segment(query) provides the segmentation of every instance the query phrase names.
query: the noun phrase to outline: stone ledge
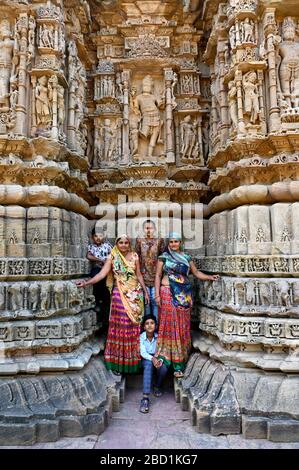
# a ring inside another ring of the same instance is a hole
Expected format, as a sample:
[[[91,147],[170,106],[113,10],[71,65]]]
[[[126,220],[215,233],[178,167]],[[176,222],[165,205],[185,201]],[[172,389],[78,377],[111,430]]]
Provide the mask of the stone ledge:
[[[74,277],[83,276],[90,270],[90,263],[88,260],[81,258],[69,258],[65,257],[61,258],[53,256],[53,257],[31,257],[26,258],[22,257],[15,258],[3,257],[0,258],[0,281],[26,281],[35,280],[39,281],[54,280],[59,281],[62,279],[69,279]]]
[[[175,393],[176,401],[181,404],[182,410],[189,410],[191,415],[191,423],[201,433],[210,433],[214,435],[227,434],[238,434],[242,432],[244,437],[248,439],[267,439],[274,442],[297,442],[299,438],[298,376],[260,371],[256,369],[243,369],[223,364],[197,352],[191,355],[186,368],[184,378],[175,380]]]
[[[80,370],[88,363],[92,356],[96,355],[100,352],[101,348],[97,340],[84,341],[83,336],[82,338],[83,343],[73,346],[69,346],[70,350],[67,352],[58,352],[38,354],[38,353],[34,355],[32,351],[30,356],[23,356],[7,358],[1,358],[0,371],[0,376],[14,375],[19,374],[36,374],[40,372],[45,372],[49,371],[58,372],[58,371],[63,372],[70,370]],[[51,344],[49,340],[49,346],[55,351],[57,348]],[[64,349],[68,348],[64,345]]]
[[[272,344],[265,345],[261,344],[251,344],[249,335],[246,343],[234,342],[234,337],[232,334],[230,343],[223,342],[215,335],[205,333],[193,332],[193,346],[204,354],[208,354],[211,358],[224,363],[232,364],[237,367],[248,368],[258,368],[267,371],[277,371],[287,373],[298,373],[299,369],[299,362],[297,353],[298,349],[298,345],[295,341],[293,346],[283,346],[274,340]]]
[[[124,381],[114,376],[111,372],[106,370],[101,358],[94,358],[82,371],[74,373],[67,373],[55,376],[49,375],[30,377],[2,379],[0,390],[0,445],[32,445],[38,442],[52,442],[64,437],[79,437],[91,434],[101,434],[108,425],[113,411],[118,411],[120,402],[124,397]]]

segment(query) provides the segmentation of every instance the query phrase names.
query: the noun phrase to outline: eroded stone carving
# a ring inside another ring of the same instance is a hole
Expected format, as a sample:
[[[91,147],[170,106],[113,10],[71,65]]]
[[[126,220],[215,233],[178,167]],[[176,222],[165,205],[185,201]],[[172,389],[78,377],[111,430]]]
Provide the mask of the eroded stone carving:
[[[281,60],[279,71],[279,80],[283,98],[289,108],[297,108],[299,105],[299,60],[298,56],[299,52],[299,42],[296,41],[296,28],[294,19],[292,17],[288,17],[283,20],[282,29],[282,41],[279,45],[279,52]]]
[[[164,106],[164,99],[156,97],[153,93],[153,82],[152,77],[149,75],[142,79],[142,93],[136,97],[136,103],[140,111],[141,117],[141,124],[139,133],[140,137],[148,141],[149,140],[147,153],[148,157],[152,156],[155,147],[157,143],[163,143],[162,132],[163,121],[161,120],[160,113],[160,108]]]

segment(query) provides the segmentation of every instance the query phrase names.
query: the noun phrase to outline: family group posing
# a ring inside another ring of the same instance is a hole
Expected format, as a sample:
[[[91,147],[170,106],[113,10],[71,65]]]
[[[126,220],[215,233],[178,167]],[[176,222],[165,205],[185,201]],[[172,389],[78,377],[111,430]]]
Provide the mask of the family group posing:
[[[118,236],[113,247],[104,239],[103,235],[92,232],[93,244],[89,245],[87,258],[95,263],[89,281],[77,281],[78,288],[96,284],[95,295],[97,304],[100,298],[104,307],[103,316],[109,307],[110,293],[112,293],[108,334],[104,354],[105,366],[117,375],[139,372],[141,363],[143,370],[143,396],[140,407],[141,412],[149,412],[149,396],[151,392],[153,372],[157,370],[157,379],[154,391],[155,396],[161,396],[162,382],[170,366],[173,368],[175,377],[182,377],[191,347],[190,316],[192,305],[192,286],[188,276],[190,272],[200,280],[217,280],[219,275],[207,275],[198,271],[189,254],[183,251],[182,239],[178,233],[170,233],[167,246],[163,239],[155,237],[155,226],[154,221],[148,220],[143,223],[144,236],[137,239],[134,251],[127,235]]]

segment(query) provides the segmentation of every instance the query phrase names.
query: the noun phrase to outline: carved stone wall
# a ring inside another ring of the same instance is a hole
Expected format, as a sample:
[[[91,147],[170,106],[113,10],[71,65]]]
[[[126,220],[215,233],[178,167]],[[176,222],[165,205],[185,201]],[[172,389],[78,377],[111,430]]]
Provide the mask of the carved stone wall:
[[[288,439],[298,438],[298,404],[290,396],[288,374],[298,387],[299,234],[298,215],[299,187],[299,8],[296,0],[216,0],[118,1],[55,0],[48,2],[3,0],[0,9],[0,350],[0,403],[9,403],[7,387],[38,388],[37,403],[48,401],[52,388],[45,385],[39,372],[65,371],[65,383],[52,385],[61,398],[69,384],[70,409],[76,409],[83,377],[93,374],[89,397],[94,406],[83,408],[84,419],[75,421],[77,435],[99,428],[110,405],[111,390],[119,397],[120,386],[103,369],[102,364],[91,359],[101,349],[94,337],[97,323],[91,290],[77,290],[74,279],[88,275],[89,267],[85,254],[89,228],[101,214],[105,203],[132,202],[188,203],[202,202],[204,206],[204,246],[196,262],[203,271],[221,273],[220,281],[197,286],[193,323],[200,333],[193,341],[200,354],[190,362],[186,381],[177,384],[177,397],[186,404],[189,398],[195,425],[203,412],[212,419],[212,427],[197,428],[215,432],[242,432],[253,437],[256,416],[262,417],[262,424],[256,434],[275,439],[280,425],[289,424]],[[46,439],[47,432],[41,430],[34,395],[28,392],[28,399],[16,394],[16,403],[26,403],[26,410],[17,406],[16,417],[27,416],[32,406],[35,422],[30,441]],[[254,390],[260,395],[266,387],[263,377],[268,377],[276,400],[275,414],[271,415],[270,404],[254,398]],[[103,385],[103,402],[94,402],[94,387],[100,375]],[[230,421],[224,410],[232,410],[232,426],[217,428],[218,416]],[[211,405],[195,410],[199,395],[211,398]],[[215,380],[205,396],[202,388],[210,379],[211,369]],[[55,439],[60,424],[49,419]],[[250,382],[252,394],[246,395],[242,380]],[[57,410],[64,407],[59,397],[52,406]],[[0,412],[0,422],[6,423],[5,412]],[[2,425],[3,437],[8,430]]]
[[[198,265],[205,271],[220,273],[221,279],[214,283],[206,282],[201,285],[197,311],[201,336],[194,335],[194,346],[232,371],[234,387],[240,410],[231,414],[232,423],[248,437],[265,437],[278,441],[278,433],[286,432],[286,440],[297,440],[299,426],[288,418],[298,419],[298,407],[286,385],[288,377],[292,377],[292,387],[299,382],[298,337],[298,240],[298,177],[297,162],[299,125],[297,121],[299,89],[299,37],[298,32],[299,10],[296,2],[277,2],[273,6],[258,0],[230,0],[226,2],[207,2],[203,18],[205,26],[210,32],[204,58],[210,66],[212,99],[210,122],[209,186],[215,195],[208,205],[209,217],[205,225],[205,256],[198,259]],[[270,398],[265,401],[257,399],[263,378],[268,382],[271,392],[263,392]],[[246,391],[242,380],[253,387],[250,400]],[[211,410],[210,419],[210,431],[217,434]],[[200,429],[204,426],[196,417],[201,414],[194,407],[194,415]],[[276,404],[271,410],[270,395],[276,397]],[[271,386],[275,372],[276,393]],[[195,397],[189,392],[191,410]],[[286,3],[293,16],[286,16]]]
[[[86,256],[89,227],[89,209],[95,202],[88,192],[87,123],[86,105],[87,71],[92,65],[82,36],[91,28],[88,2],[82,2],[78,8],[80,20],[66,3],[63,7],[61,2],[19,2],[3,1],[0,7],[0,288],[0,443],[18,444],[57,439],[62,435],[90,433],[92,427],[100,433],[107,423],[112,409],[119,401],[119,387],[100,361],[90,362],[100,350],[100,346],[93,336],[98,327],[92,288],[79,291],[73,280],[87,275],[90,268]],[[70,373],[56,378],[53,373]]]

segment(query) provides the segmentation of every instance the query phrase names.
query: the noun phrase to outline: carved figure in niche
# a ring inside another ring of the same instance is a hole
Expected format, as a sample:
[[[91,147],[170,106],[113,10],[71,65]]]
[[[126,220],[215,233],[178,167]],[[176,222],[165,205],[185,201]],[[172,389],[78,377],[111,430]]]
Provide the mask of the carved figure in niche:
[[[229,91],[228,89],[228,94],[229,108],[232,125],[234,129],[237,129],[238,123],[238,118],[237,97],[237,89],[234,80],[231,80],[228,85]]]
[[[49,84],[46,76],[39,77],[35,92],[36,104],[35,102],[36,112],[36,117],[37,125],[48,128],[51,124],[52,120],[51,106],[50,103],[53,97],[53,92],[52,87],[50,82]]]
[[[31,243],[34,244],[39,244],[40,242],[40,233],[38,228],[36,228],[33,236],[32,239]]]
[[[139,133],[140,136],[147,141],[149,136],[150,138],[147,154],[150,158],[157,143],[163,143],[161,133],[163,123],[160,117],[160,113],[159,109],[164,106],[164,100],[158,100],[153,93],[153,79],[148,75],[142,80],[142,93],[136,98],[139,109],[141,113],[141,127]]]
[[[291,305],[290,286],[288,282],[283,280],[279,280],[279,281],[276,285],[276,293],[278,306],[282,307],[284,306],[290,309]]]
[[[53,290],[54,309],[59,309],[64,306],[65,298],[65,284],[62,282],[56,282],[54,285]]]
[[[48,283],[42,283],[41,285],[40,296],[41,302],[40,309],[43,310],[49,310],[50,306],[50,284]]]
[[[43,24],[40,28],[40,45],[41,47],[54,48],[54,27],[53,25],[49,25]]]
[[[211,301],[215,300],[214,299],[214,292],[213,283],[209,282],[207,283],[205,283],[206,291],[206,295],[208,305]]]
[[[190,75],[184,75],[181,80],[182,92],[183,93],[188,94],[192,94],[193,92],[192,80],[192,76]]]
[[[69,306],[72,307],[76,304],[80,305],[81,303],[81,301],[79,295],[79,290],[77,287],[75,283],[71,282],[72,283],[68,283],[68,294]]]
[[[245,114],[249,115],[249,119],[252,124],[255,124],[259,118],[260,113],[259,104],[259,100],[257,80],[257,76],[256,72],[249,71],[245,74],[243,78],[244,102],[244,110]]]
[[[181,135],[181,149],[182,159],[187,158],[191,159],[192,158],[197,139],[197,122],[192,123],[192,119],[190,115],[186,115],[180,125]]]
[[[117,98],[118,98],[120,102],[123,102],[123,85],[122,81],[121,74],[120,72],[117,72],[116,77],[117,94]]]
[[[100,133],[102,137],[103,145],[102,160],[103,162],[107,162],[111,161],[116,147],[116,125],[115,128],[112,127],[110,119],[109,120],[108,118],[104,120],[104,124],[102,125],[100,129]]]
[[[246,300],[247,304],[251,305],[255,305],[256,302],[255,297],[255,282],[253,281],[248,281],[246,284]]]
[[[222,281],[220,280],[218,280],[212,283],[212,287],[214,290],[214,298],[215,302],[221,302],[222,300]]]
[[[35,35],[36,23],[35,18],[31,15],[29,16],[28,25],[28,41],[27,56],[27,60],[28,64],[31,64],[32,60],[32,59],[35,55]]]
[[[32,311],[36,311],[38,309],[39,303],[39,285],[36,283],[31,283],[29,286],[28,290],[29,298],[29,307]]]
[[[231,49],[235,49],[236,45],[236,30],[234,25],[230,28],[229,33],[229,37]]]
[[[262,305],[270,305],[271,303],[271,295],[269,286],[265,283],[259,283],[259,288],[260,300]]]
[[[138,152],[138,145],[139,127],[141,116],[138,105],[137,98],[137,91],[136,87],[132,87],[130,95],[130,111],[129,115],[130,143],[130,148],[132,156],[136,155]]]
[[[8,112],[10,103],[9,102],[9,90],[10,78],[12,70],[13,53],[14,43],[12,39],[12,34],[10,29],[10,25],[9,21],[5,19],[1,21],[0,26],[0,112]]]
[[[108,96],[113,97],[115,96],[115,91],[114,78],[110,76],[108,78],[107,90],[108,88]]]
[[[103,157],[104,145],[103,138],[99,128],[95,133],[94,152],[94,161],[93,165],[94,167],[98,167],[100,164]]]
[[[10,302],[11,308],[13,311],[17,311],[23,309],[23,289],[20,285],[16,284],[11,284],[13,285],[9,285],[7,289],[10,296]]]
[[[255,42],[255,38],[254,29],[255,26],[254,21],[249,18],[246,18],[241,24],[241,39],[243,43],[246,42]]]
[[[25,326],[20,326],[22,327],[18,327],[17,330],[16,335],[18,339],[25,339],[29,337],[30,332],[29,328]]]
[[[280,62],[279,74],[280,86],[283,96],[289,107],[299,107],[299,43],[295,41],[296,35],[296,26],[292,17],[288,17],[284,19],[282,27],[282,41],[279,47],[279,52],[281,63]]]
[[[235,304],[240,306],[244,304],[245,302],[245,287],[243,282],[241,281],[239,282],[235,282],[234,284],[234,288]]]
[[[281,236],[281,240],[279,241],[284,242],[289,242],[291,240],[292,236],[290,232],[288,227],[286,225],[283,229]]]
[[[101,89],[100,90],[100,96],[103,97],[107,95],[107,77],[105,76],[103,77],[102,78],[100,84]]]
[[[17,244],[18,242],[18,240],[15,230],[12,230],[11,234],[9,238],[9,244]]]
[[[64,94],[64,88],[62,85],[58,85],[57,88],[57,98],[58,118],[58,126],[61,131],[63,130],[63,126],[65,118],[65,113]]]
[[[18,99],[19,94],[18,85],[16,82],[11,82],[10,100],[10,109],[14,111],[17,105]]]
[[[259,227],[258,228],[256,234],[256,242],[266,242],[266,235],[263,228],[261,226]]]

